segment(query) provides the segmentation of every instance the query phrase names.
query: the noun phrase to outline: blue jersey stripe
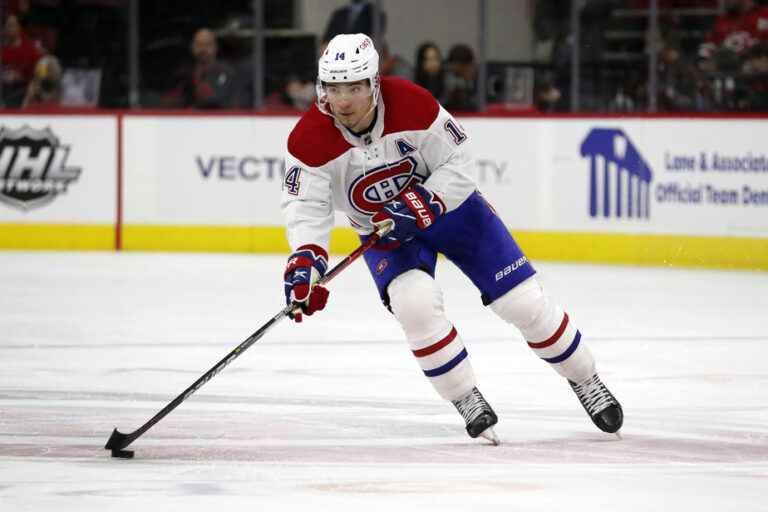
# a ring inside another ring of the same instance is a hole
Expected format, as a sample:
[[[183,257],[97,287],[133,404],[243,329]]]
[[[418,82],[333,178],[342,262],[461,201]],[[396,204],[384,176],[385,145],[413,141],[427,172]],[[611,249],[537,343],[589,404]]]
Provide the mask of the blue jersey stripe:
[[[446,373],[459,364],[462,360],[466,358],[468,354],[466,349],[464,348],[461,352],[447,363],[439,367],[435,368],[431,370],[424,370],[424,374],[428,377],[433,377],[445,374]]]
[[[581,336],[580,331],[577,330],[576,336],[571,344],[565,352],[558,356],[551,358],[541,358],[549,363],[553,364],[562,362],[566,359],[575,351],[579,344]]]

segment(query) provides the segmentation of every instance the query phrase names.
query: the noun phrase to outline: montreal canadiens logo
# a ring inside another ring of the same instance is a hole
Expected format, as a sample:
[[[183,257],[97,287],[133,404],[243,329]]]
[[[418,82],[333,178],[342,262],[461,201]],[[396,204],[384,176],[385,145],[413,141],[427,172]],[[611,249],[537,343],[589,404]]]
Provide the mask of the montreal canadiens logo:
[[[358,211],[365,214],[375,214],[384,203],[395,197],[414,180],[421,182],[424,178],[415,172],[418,165],[415,159],[411,157],[407,157],[397,162],[381,166],[363,174],[354,181],[349,188],[349,199],[352,206]]]

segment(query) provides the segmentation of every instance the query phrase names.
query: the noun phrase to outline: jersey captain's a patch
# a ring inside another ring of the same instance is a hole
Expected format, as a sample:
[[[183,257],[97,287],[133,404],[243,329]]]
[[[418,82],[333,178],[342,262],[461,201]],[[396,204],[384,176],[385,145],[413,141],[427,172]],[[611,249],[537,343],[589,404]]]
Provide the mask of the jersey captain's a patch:
[[[387,164],[371,170],[358,177],[350,186],[348,190],[348,195],[351,205],[358,211],[365,214],[372,214],[377,212],[383,204],[395,197],[414,180],[420,183],[424,179],[416,173],[418,162],[412,157],[407,157],[397,162]]]

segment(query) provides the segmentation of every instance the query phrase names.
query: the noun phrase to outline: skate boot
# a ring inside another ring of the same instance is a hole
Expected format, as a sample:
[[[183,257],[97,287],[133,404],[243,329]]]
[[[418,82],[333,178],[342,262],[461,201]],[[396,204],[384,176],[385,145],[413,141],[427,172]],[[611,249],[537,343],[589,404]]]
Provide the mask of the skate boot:
[[[496,415],[477,388],[475,387],[470,393],[463,398],[452,402],[464,419],[466,423],[466,430],[470,437],[475,438],[479,436],[485,438],[495,445],[501,444],[492,427],[497,423],[498,419]]]
[[[592,376],[578,384],[569,380],[569,383],[589,416],[597,427],[601,430],[608,433],[617,433],[622,426],[623,422],[623,411],[621,406],[607,388],[601,381],[596,372]]]

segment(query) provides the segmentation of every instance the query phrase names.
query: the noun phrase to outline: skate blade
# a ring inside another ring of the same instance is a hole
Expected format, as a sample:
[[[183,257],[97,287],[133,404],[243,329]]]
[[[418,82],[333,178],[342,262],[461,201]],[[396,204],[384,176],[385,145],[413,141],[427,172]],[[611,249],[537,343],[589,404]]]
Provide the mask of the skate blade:
[[[495,446],[500,445],[500,440],[496,434],[492,427],[489,427],[478,436],[481,437],[491,442]]]

